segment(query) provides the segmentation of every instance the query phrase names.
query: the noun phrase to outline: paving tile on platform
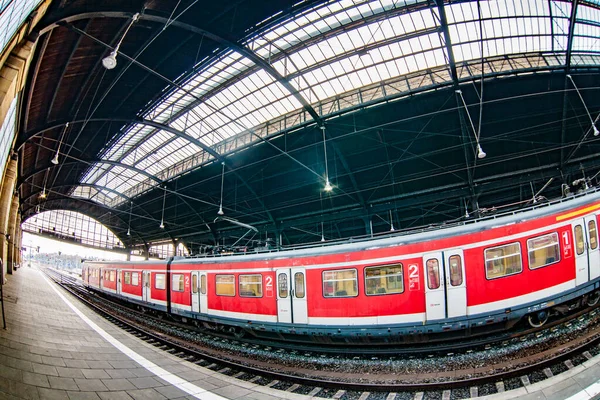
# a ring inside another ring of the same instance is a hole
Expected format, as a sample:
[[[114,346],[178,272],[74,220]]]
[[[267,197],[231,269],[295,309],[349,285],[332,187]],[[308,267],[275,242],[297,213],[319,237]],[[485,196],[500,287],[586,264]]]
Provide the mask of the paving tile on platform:
[[[132,370],[124,369],[115,369],[113,370],[105,370],[110,377],[113,378],[137,378],[138,376],[131,371]]]
[[[2,366],[0,369],[0,378],[9,379],[9,380],[18,381],[22,381],[22,371],[19,369],[14,368],[7,366]]]
[[[570,397],[575,394],[579,392],[583,389],[578,383],[571,381],[571,385],[559,389],[557,388],[549,388],[541,392],[545,395],[545,400],[562,400]]]
[[[68,395],[66,391],[62,390],[53,389],[39,388],[38,390],[39,394],[39,398],[42,400],[70,400]]]
[[[9,380],[9,388],[8,392],[10,394],[23,399],[34,399],[36,400],[40,398],[39,392],[36,386],[26,384],[22,382],[17,382]],[[42,388],[38,388],[41,390]]]
[[[66,367],[66,365],[63,359],[61,358],[46,356],[42,356],[42,362],[43,364],[55,366],[60,367]]]
[[[134,399],[137,400],[162,400],[167,399],[167,398],[155,390],[153,389],[141,389],[139,390],[135,390],[126,392]]]
[[[107,391],[109,390],[100,379],[84,379],[76,378],[75,382],[81,391],[97,391],[95,392]]]
[[[98,396],[103,400],[132,400],[132,398],[127,392],[123,391],[119,392],[104,392],[98,393]]]
[[[132,383],[135,387],[139,389],[154,388],[154,387],[163,386],[163,384],[153,377],[140,377],[138,378],[129,378],[128,381]]]
[[[110,377],[104,369],[82,369],[81,371],[85,378],[92,379],[106,379],[110,378]]]
[[[90,368],[87,362],[87,361],[79,359],[64,359],[65,363],[68,368]]]
[[[55,366],[46,365],[42,364],[32,363],[33,372],[35,373],[52,376],[57,376],[59,375]]]
[[[42,387],[50,388],[50,384],[47,376],[45,375],[33,373],[25,371],[22,372],[23,376],[23,382],[27,384],[35,386]]]
[[[134,390],[139,389],[126,379],[103,379],[102,381],[107,388],[111,391]]]
[[[227,398],[236,399],[240,397],[245,396],[253,392],[252,391],[235,385],[231,385],[219,388],[210,391],[214,392],[212,393],[218,394]]]
[[[600,376],[600,365],[596,364],[596,365],[590,367],[576,375],[572,377],[576,382],[580,384],[584,388],[591,385],[597,381]]]
[[[169,399],[173,399],[187,396],[187,393],[182,390],[177,388],[177,387],[172,386],[168,385],[170,386],[163,386],[154,388],[155,390],[164,396]]]
[[[68,391],[67,394],[68,394],[69,400],[100,400],[100,398],[97,393],[93,392],[84,392]]]
[[[51,388],[55,389],[68,390],[79,390],[79,388],[75,382],[76,381],[72,378],[66,378],[51,376],[48,377],[48,378]]]

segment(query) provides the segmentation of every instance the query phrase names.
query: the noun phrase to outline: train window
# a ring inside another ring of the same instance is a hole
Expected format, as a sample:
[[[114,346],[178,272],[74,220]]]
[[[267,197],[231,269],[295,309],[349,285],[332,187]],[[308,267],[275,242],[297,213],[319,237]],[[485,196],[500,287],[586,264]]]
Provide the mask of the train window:
[[[576,225],[575,228],[575,242],[577,255],[580,255],[584,253],[585,247],[583,234],[583,230],[581,225]]]
[[[182,274],[173,274],[172,277],[172,291],[179,292],[183,292],[184,290],[184,275]]]
[[[324,297],[353,297],[358,295],[358,290],[357,269],[349,269],[345,270],[323,271],[323,293]]]
[[[131,283],[131,272],[124,272],[124,283],[128,285],[132,284]]]
[[[155,288],[160,290],[164,290],[165,288],[165,274],[156,274],[155,277]]]
[[[462,265],[462,261],[460,255],[454,255],[449,258],[449,266],[450,282],[451,286],[460,286],[463,282]]]
[[[401,293],[404,291],[403,280],[403,268],[402,264],[395,264],[395,265],[376,267],[369,267],[365,268],[365,293],[368,295],[380,295]]]
[[[560,261],[560,251],[558,237],[558,232],[553,233],[533,238],[527,240],[529,263],[529,269],[535,269],[540,268]]]
[[[114,270],[111,270],[109,273],[109,281],[113,282],[115,281],[116,273]]]
[[[289,291],[288,282],[288,277],[286,273],[280,273],[278,276],[278,282],[279,298],[287,298],[288,296]]]
[[[131,285],[136,286],[140,285],[139,284],[139,272],[134,272],[132,273],[131,274]]]
[[[515,274],[522,272],[522,264],[520,248],[520,243],[512,243],[492,248],[486,249],[485,252],[486,278],[489,279],[493,279]]]
[[[239,291],[240,297],[262,297],[262,275],[258,274],[254,275],[239,275]]]
[[[439,263],[438,259],[429,259],[426,263],[428,282],[428,288],[431,290],[440,288],[440,278]]]
[[[591,250],[595,250],[598,246],[597,236],[596,221],[591,219],[588,223],[588,229],[590,245]]]
[[[207,286],[206,275],[201,275],[200,280],[200,291],[202,295],[206,294],[207,290]]]
[[[198,281],[197,276],[198,275],[194,274],[192,276],[192,291],[193,293],[197,293],[198,291]]]
[[[304,298],[305,296],[305,287],[304,274],[301,272],[296,272],[294,276],[294,284],[295,294],[294,294],[296,298]]]
[[[222,296],[235,296],[235,275],[216,275],[216,294]]]

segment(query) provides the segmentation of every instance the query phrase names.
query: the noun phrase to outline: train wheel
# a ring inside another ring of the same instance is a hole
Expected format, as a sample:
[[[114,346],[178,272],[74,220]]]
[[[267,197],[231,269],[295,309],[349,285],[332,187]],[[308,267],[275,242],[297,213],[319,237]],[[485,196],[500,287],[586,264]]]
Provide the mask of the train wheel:
[[[230,333],[234,335],[235,338],[240,339],[244,337],[245,335],[245,331],[242,329],[234,327],[230,327],[229,330]]]
[[[600,291],[596,291],[594,292],[588,296],[586,304],[591,307],[597,305],[600,299]]]
[[[545,310],[544,310],[534,314],[532,314],[528,316],[528,321],[531,327],[537,328],[543,326],[547,321],[549,317],[549,313]]]

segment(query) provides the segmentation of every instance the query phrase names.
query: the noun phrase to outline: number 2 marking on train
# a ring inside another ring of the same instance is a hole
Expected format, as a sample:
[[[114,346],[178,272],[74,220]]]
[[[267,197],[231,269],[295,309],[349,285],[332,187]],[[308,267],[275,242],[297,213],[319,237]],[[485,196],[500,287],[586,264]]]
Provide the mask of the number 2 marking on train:
[[[272,285],[272,278],[271,276],[267,276],[265,280],[266,281],[266,285],[267,287],[271,287]]]
[[[419,279],[418,266],[414,264],[410,264],[412,265],[409,265],[409,278],[414,279]]]

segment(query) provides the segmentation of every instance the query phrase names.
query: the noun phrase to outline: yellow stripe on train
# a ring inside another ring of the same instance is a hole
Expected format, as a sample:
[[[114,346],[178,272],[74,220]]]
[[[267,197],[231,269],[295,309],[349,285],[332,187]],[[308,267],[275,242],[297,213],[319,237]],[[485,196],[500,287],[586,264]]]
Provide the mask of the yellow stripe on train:
[[[561,215],[560,215],[556,217],[556,221],[560,221],[574,217],[589,213],[590,212],[600,209],[600,204],[595,204],[597,205],[590,206],[580,210]]]

